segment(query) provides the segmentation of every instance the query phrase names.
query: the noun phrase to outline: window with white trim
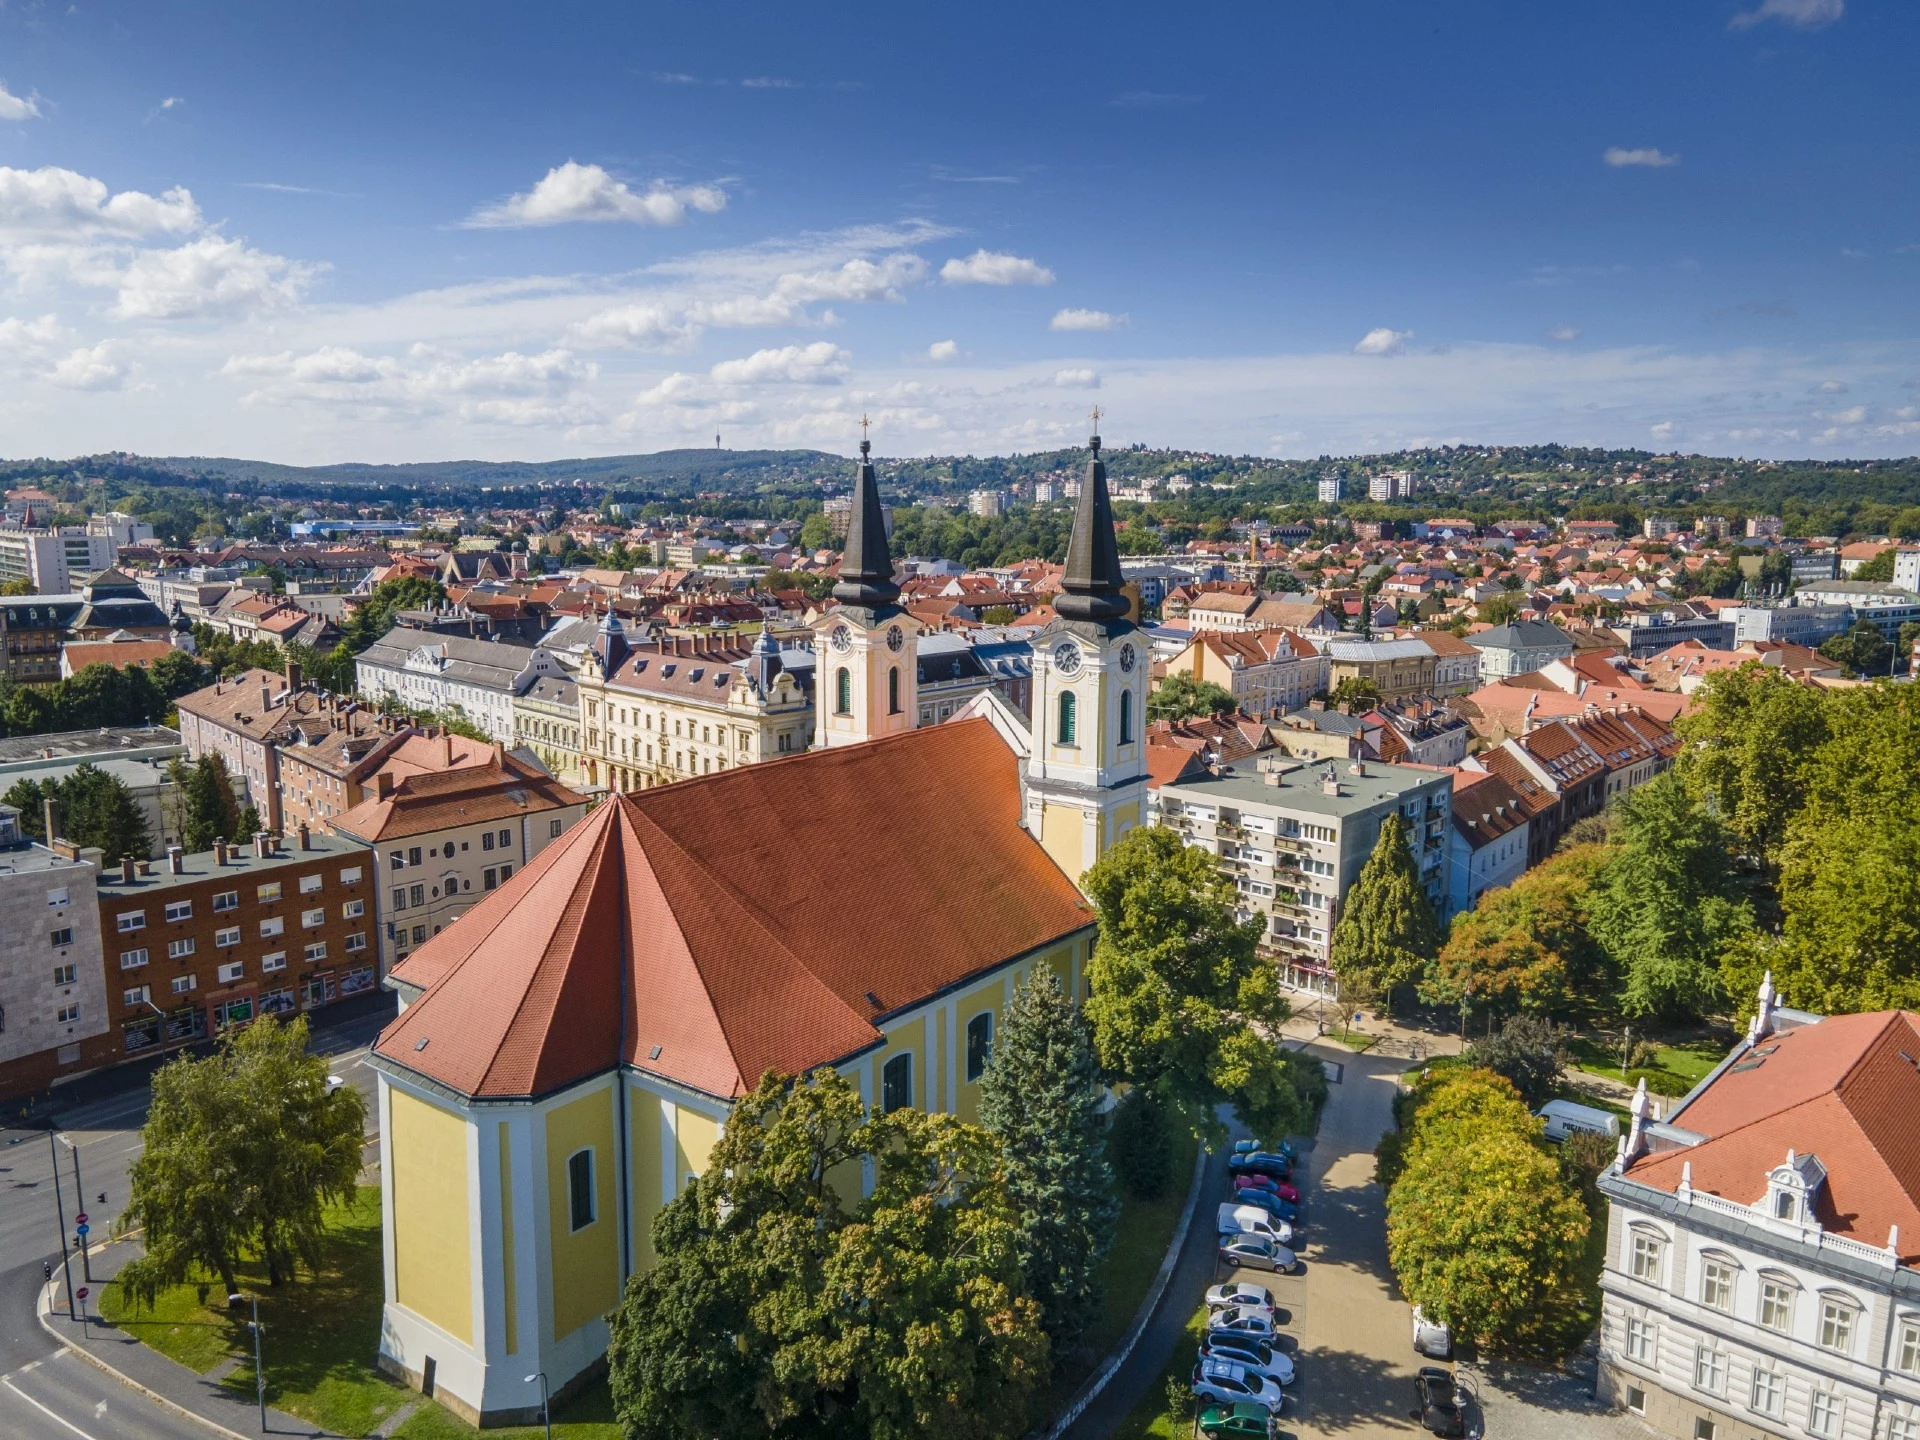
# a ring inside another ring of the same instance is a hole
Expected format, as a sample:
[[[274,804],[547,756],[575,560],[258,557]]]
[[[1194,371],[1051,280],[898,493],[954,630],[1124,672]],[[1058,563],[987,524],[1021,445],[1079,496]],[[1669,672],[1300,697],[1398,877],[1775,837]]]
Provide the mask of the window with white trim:
[[[1759,1413],[1771,1416],[1780,1415],[1785,1389],[1784,1378],[1781,1373],[1765,1365],[1756,1365],[1753,1371],[1750,1393],[1750,1408]]]
[[[305,946],[303,953],[304,960],[309,963],[324,960],[327,955],[327,943],[323,940]]]
[[[80,1007],[77,1002],[59,1007],[56,1019],[58,1024],[70,1024],[78,1022],[81,1012]]]
[[[192,993],[197,987],[197,976],[190,974],[174,977],[171,983],[171,992],[177,996]]]
[[[1635,1229],[1631,1234],[1630,1273],[1635,1279],[1658,1284],[1661,1278],[1661,1269],[1664,1252],[1664,1242],[1661,1237],[1649,1232]]]
[[[1810,1434],[1822,1437],[1830,1437],[1839,1434],[1845,1403],[1833,1390],[1821,1388],[1816,1388],[1809,1393],[1807,1428]]]
[[[150,987],[144,985],[123,989],[123,1004],[128,1007],[142,1006],[150,1002]]]
[[[319,892],[323,886],[323,876],[316,873],[300,877],[298,884],[299,893],[305,895]]]
[[[1709,1258],[1703,1262],[1700,1300],[1705,1306],[1723,1311],[1730,1311],[1733,1305],[1735,1270],[1731,1263]]]
[[[342,885],[350,885],[359,883],[362,878],[362,867],[354,866],[340,870],[339,880]]]
[[[344,948],[347,953],[361,953],[367,948],[367,937],[365,932],[358,932],[346,936]]]
[[[365,912],[365,902],[361,900],[346,901],[342,907],[342,919],[348,919],[361,918]]]
[[[70,986],[77,983],[77,965],[73,963],[58,964],[52,969],[53,983],[57,986]]]
[[[121,952],[120,958],[120,969],[132,969],[145,966],[149,961],[149,952],[145,947]]]
[[[1760,1289],[1759,1322],[1763,1327],[1783,1332],[1790,1330],[1795,1287],[1789,1282],[1762,1276]]]
[[[1819,1343],[1822,1347],[1849,1354],[1857,1308],[1847,1301],[1839,1299],[1826,1299],[1822,1302],[1819,1335]]]
[[[1886,1440],[1920,1440],[1920,1421],[1911,1415],[1889,1414],[1887,1418]]]
[[[1725,1384],[1727,1358],[1725,1353],[1710,1345],[1701,1344],[1697,1346],[1693,1381],[1695,1388],[1715,1394],[1720,1393]]]
[[[285,922],[284,917],[270,917],[260,921],[260,938],[271,938],[283,934],[285,929]]]
[[[1649,1365],[1654,1364],[1655,1352],[1655,1332],[1653,1323],[1646,1318],[1629,1316],[1625,1323],[1625,1350],[1628,1357],[1638,1363]]]
[[[1909,1375],[1920,1375],[1920,1319],[1909,1318],[1901,1321],[1895,1349],[1895,1364],[1897,1369]]]
[[[239,905],[239,891],[228,891],[215,894],[212,898],[212,909],[214,913],[222,913],[237,909]]]
[[[301,921],[303,928],[318,928],[326,923],[326,912],[324,908],[316,908],[307,910],[302,913]]]
[[[146,928],[146,923],[144,911],[133,911],[119,913],[116,918],[116,925],[118,933],[129,933],[138,931]]]
[[[170,922],[186,921],[192,918],[193,908],[191,898],[167,903],[165,907],[165,919]]]
[[[218,984],[229,984],[239,982],[244,976],[244,962],[234,961],[219,966],[217,972]]]
[[[256,897],[259,902],[264,903],[279,901],[282,897],[282,882],[275,881],[259,885],[256,890]]]
[[[240,945],[242,936],[242,932],[239,926],[220,928],[216,931],[215,938],[216,947],[224,948]]]
[[[169,958],[178,959],[184,958],[194,953],[196,948],[195,937],[187,936],[169,941],[168,948]]]
[[[286,965],[286,951],[275,951],[262,956],[261,967],[264,973],[273,973],[284,969]]]

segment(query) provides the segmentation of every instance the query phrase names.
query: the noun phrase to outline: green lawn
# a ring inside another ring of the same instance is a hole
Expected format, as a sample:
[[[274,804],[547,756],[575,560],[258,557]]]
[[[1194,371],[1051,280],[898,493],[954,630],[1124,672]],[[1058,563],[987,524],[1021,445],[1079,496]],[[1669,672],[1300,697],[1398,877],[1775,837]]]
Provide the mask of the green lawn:
[[[1331,1039],[1357,1052],[1363,1052],[1375,1045],[1380,1037],[1353,1030],[1334,1028],[1326,1032],[1325,1038]]]
[[[1585,1035],[1574,1037],[1570,1048],[1575,1065],[1588,1072],[1633,1086],[1644,1075],[1651,1093],[1672,1096],[1684,1095],[1726,1056],[1729,1046],[1725,1040],[1711,1036],[1688,1039],[1658,1047],[1653,1064],[1624,1072],[1620,1065],[1620,1046],[1604,1037]]]
[[[1177,1425],[1167,1410],[1167,1381],[1176,1376],[1184,1381],[1190,1378],[1200,1342],[1206,1330],[1207,1307],[1201,1303],[1190,1318],[1183,1339],[1176,1344],[1167,1365],[1154,1379],[1136,1407],[1112,1432],[1112,1440],[1183,1440],[1192,1433],[1193,1413],[1190,1407]]]
[[[375,1368],[383,1290],[380,1191],[364,1186],[351,1203],[334,1208],[328,1215],[329,1238],[321,1276],[269,1290],[263,1268],[243,1264],[239,1277],[243,1288],[259,1294],[270,1404],[339,1434],[362,1437],[402,1406],[417,1401],[420,1406],[396,1434],[406,1440],[447,1440],[479,1433],[442,1408],[388,1379]],[[130,1335],[201,1375],[230,1355],[251,1355],[241,1314],[227,1314],[217,1285],[181,1285],[160,1295],[153,1310],[133,1311],[115,1283],[102,1286],[101,1312]],[[556,1414],[555,1434],[571,1440],[619,1440],[606,1385],[602,1381]],[[255,1391],[250,1360],[225,1378],[224,1387],[249,1399]],[[545,1433],[537,1428],[487,1431],[487,1435],[528,1437]]]

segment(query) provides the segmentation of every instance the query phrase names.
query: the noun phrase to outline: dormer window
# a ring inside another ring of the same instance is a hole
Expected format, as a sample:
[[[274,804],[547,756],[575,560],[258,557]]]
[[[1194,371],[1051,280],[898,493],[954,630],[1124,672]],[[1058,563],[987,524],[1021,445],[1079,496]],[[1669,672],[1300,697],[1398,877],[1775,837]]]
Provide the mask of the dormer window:
[[[1774,1217],[1783,1220],[1793,1220],[1798,1218],[1798,1197],[1789,1189],[1779,1189],[1774,1194]]]
[[[1776,1167],[1769,1173],[1765,1212],[1770,1218],[1786,1224],[1803,1225],[1817,1224],[1813,1211],[1816,1195],[1826,1179],[1825,1167],[1813,1153],[1801,1155],[1789,1150],[1785,1163]]]

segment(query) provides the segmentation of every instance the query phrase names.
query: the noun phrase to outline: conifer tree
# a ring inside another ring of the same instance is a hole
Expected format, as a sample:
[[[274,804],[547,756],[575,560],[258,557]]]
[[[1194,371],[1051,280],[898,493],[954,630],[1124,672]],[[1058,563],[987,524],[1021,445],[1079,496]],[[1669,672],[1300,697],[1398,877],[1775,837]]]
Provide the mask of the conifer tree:
[[[1007,1193],[1020,1214],[1019,1252],[1029,1294],[1039,1306],[1057,1368],[1067,1360],[1101,1300],[1094,1271],[1111,1247],[1118,1212],[1100,1108],[1103,1091],[1090,1028],[1051,970],[1040,969],[1019,985],[1002,1019],[982,1085],[980,1121],[1001,1143]]]
[[[1437,955],[1441,939],[1432,907],[1420,884],[1407,832],[1398,809],[1384,819],[1373,851],[1347,896],[1344,909],[1334,932],[1330,959],[1336,977],[1355,976],[1387,996],[1390,1009],[1392,989],[1419,979]]]

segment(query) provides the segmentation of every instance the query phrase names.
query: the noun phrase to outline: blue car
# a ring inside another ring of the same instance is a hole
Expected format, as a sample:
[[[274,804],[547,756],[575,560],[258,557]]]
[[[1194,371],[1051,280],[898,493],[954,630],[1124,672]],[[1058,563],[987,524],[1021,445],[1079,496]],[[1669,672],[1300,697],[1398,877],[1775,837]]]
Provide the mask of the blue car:
[[[1280,1180],[1290,1179],[1292,1163],[1288,1157],[1276,1153],[1256,1151],[1251,1151],[1230,1156],[1228,1162],[1229,1173],[1233,1175],[1249,1174],[1264,1175]]]
[[[1234,1143],[1231,1154],[1242,1155],[1259,1151],[1260,1147],[1257,1141],[1250,1139],[1242,1139]],[[1291,1143],[1283,1140],[1273,1145],[1271,1153],[1278,1153],[1290,1161],[1297,1158],[1297,1150]]]
[[[1232,1198],[1232,1203],[1257,1207],[1278,1219],[1292,1223],[1297,1221],[1297,1205],[1270,1193],[1257,1190],[1240,1190]]]

